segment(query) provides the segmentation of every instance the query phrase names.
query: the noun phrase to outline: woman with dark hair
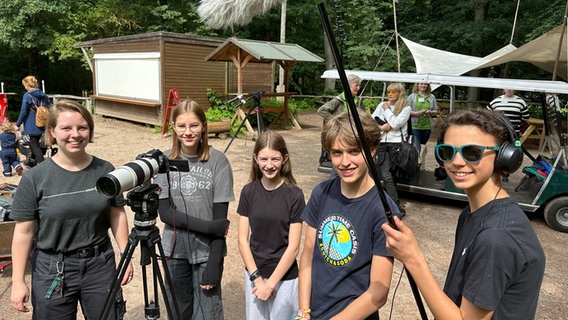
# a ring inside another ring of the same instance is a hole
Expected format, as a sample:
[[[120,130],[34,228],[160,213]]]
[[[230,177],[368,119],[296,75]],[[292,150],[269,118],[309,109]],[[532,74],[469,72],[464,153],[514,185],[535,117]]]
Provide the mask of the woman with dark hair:
[[[412,276],[436,319],[534,319],[538,303],[539,292],[545,269],[545,256],[541,245],[525,213],[502,186],[500,177],[517,169],[515,158],[522,157],[522,151],[514,146],[510,132],[515,131],[504,118],[500,119],[489,110],[461,110],[444,117],[440,134],[443,141],[435,147],[436,159],[443,163],[449,177],[457,188],[465,192],[469,204],[460,214],[456,228],[454,249],[443,290],[439,285],[429,268],[425,258],[410,228],[398,219],[394,219],[397,230],[387,223],[382,226],[387,238],[387,247],[394,257],[402,262]]]

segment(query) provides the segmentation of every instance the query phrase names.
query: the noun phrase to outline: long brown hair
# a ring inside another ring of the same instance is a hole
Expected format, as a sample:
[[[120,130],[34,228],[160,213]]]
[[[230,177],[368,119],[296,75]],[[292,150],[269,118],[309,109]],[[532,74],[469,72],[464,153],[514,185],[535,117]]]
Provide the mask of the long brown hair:
[[[273,131],[268,130],[259,135],[258,139],[256,141],[253,151],[254,155],[258,155],[259,152],[265,148],[271,149],[280,152],[283,157],[288,156],[287,161],[282,166],[280,170],[280,176],[288,183],[296,185],[296,181],[292,173],[292,166],[288,151],[284,138],[279,134]],[[250,182],[261,179],[263,175],[256,161],[253,160],[249,180]]]
[[[196,102],[192,100],[183,100],[177,107],[172,110],[171,121],[174,126],[177,118],[181,115],[187,113],[193,113],[200,121],[203,127],[203,132],[198,144],[197,154],[202,162],[208,161],[210,154],[210,148],[208,144],[208,131],[206,118],[204,109]],[[173,133],[172,136],[172,147],[169,156],[170,159],[181,159],[181,143],[178,139],[177,134]]]

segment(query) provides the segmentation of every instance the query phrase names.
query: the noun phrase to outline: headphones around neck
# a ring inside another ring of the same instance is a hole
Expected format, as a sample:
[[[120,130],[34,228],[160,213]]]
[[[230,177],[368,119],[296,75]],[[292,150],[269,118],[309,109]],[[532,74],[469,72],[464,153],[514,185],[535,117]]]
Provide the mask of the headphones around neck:
[[[500,149],[497,153],[494,163],[494,171],[498,172],[503,176],[508,176],[515,171],[522,165],[523,159],[523,154],[520,142],[512,125],[506,117],[499,113],[495,112],[495,117],[501,122],[508,132],[508,140],[504,142],[500,145]],[[435,153],[436,160],[440,166],[444,166],[444,162],[439,159],[437,153]],[[443,144],[443,138],[441,135],[438,139],[437,144]]]

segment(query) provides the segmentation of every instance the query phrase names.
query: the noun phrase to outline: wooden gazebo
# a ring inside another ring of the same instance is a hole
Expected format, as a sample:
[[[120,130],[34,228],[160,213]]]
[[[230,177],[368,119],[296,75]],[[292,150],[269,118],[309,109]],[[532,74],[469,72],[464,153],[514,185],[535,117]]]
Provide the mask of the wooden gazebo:
[[[237,69],[237,94],[243,94],[243,70],[249,62],[264,63],[277,63],[284,69],[284,92],[266,94],[269,96],[284,96],[284,110],[281,110],[278,119],[282,114],[286,118],[290,118],[297,129],[301,129],[298,123],[288,109],[288,99],[291,94],[288,90],[288,85],[289,71],[296,62],[314,62],[323,63],[323,59],[300,46],[296,44],[240,39],[231,37],[209,54],[205,59],[207,61],[226,61],[233,62]],[[241,108],[238,113],[242,120],[246,116]],[[252,130],[247,121],[247,127],[251,132]]]

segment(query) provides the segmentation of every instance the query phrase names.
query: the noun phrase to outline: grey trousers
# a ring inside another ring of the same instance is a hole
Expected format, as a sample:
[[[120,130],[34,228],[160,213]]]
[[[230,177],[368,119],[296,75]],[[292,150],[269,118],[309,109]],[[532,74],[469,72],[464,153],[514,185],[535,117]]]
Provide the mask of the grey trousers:
[[[168,270],[171,276],[173,290],[169,289],[174,292],[179,309],[183,320],[224,320],[221,294],[221,287],[217,286],[209,290],[201,290],[200,283],[201,276],[206,266],[206,263],[196,264],[191,264],[186,260],[174,258],[167,260]]]

